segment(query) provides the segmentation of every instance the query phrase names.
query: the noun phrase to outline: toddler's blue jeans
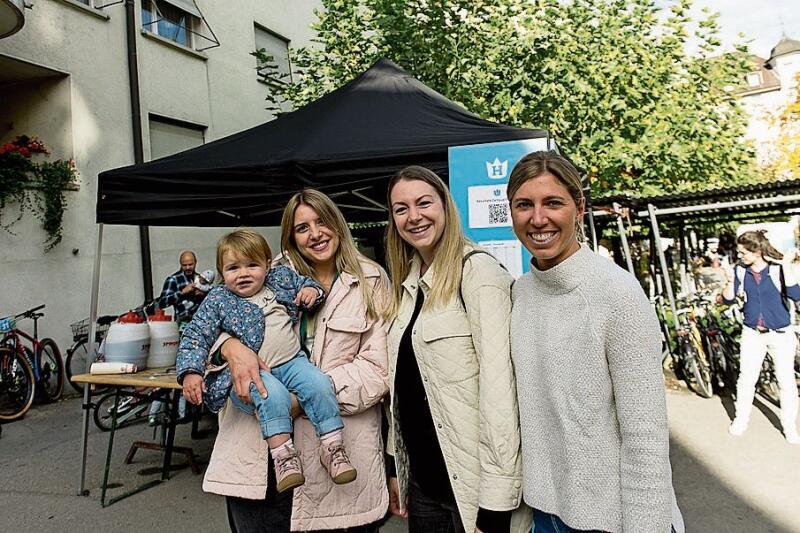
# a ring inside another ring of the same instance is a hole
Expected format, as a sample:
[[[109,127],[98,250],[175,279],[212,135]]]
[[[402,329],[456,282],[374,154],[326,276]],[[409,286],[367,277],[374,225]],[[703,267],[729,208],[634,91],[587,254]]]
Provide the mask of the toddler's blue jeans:
[[[240,410],[248,414],[257,413],[263,439],[284,433],[291,433],[293,428],[291,413],[291,401],[289,393],[294,393],[313,426],[318,436],[343,428],[343,424],[338,405],[330,378],[311,363],[306,355],[301,353],[289,361],[271,369],[271,372],[260,370],[260,376],[269,396],[263,399],[255,385],[251,383],[249,392],[252,404],[243,403],[232,388],[230,394],[233,404]]]

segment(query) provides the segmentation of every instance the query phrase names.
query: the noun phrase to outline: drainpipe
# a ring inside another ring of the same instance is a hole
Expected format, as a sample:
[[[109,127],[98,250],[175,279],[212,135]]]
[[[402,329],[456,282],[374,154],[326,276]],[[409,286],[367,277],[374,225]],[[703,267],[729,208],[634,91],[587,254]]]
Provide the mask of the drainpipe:
[[[135,0],[125,0],[126,24],[128,59],[129,83],[132,117],[132,121],[134,152],[134,160],[137,165],[144,163],[140,95],[139,91],[138,60],[136,44],[136,33]],[[141,262],[144,288],[144,298],[148,301],[153,298],[153,282],[149,230],[149,226],[139,226]]]

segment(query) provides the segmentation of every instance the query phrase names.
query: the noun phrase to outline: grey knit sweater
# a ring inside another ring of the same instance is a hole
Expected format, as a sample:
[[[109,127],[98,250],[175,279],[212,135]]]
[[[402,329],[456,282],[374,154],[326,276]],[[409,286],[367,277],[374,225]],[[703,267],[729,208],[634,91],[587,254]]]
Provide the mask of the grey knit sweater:
[[[658,322],[637,280],[628,273],[584,246],[557,266],[545,271],[534,270],[518,279],[514,286],[511,336],[518,391],[522,444],[524,501],[533,508],[557,515],[572,528],[631,533],[670,532],[673,499],[665,395],[660,362],[660,336]]]

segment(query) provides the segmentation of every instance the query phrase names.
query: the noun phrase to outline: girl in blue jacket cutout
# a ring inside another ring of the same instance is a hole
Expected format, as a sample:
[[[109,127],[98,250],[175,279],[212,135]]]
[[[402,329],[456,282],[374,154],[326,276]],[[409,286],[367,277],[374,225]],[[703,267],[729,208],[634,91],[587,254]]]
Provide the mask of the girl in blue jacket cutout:
[[[798,408],[798,392],[795,380],[794,361],[797,338],[791,327],[791,314],[793,310],[789,300],[800,301],[800,286],[794,278],[793,271],[784,269],[782,264],[783,254],[772,246],[763,231],[748,231],[737,237],[737,250],[740,263],[729,276],[723,295],[724,302],[731,305],[739,295],[744,298],[744,322],[741,340],[740,369],[736,393],[736,415],[729,429],[730,434],[741,436],[747,428],[757,382],[765,355],[769,353],[773,361],[780,391],[781,421],[786,440],[793,444],[800,444],[800,439],[796,427],[796,419]]]
[[[301,344],[296,326],[301,311],[310,311],[322,303],[325,291],[314,280],[298,274],[286,266],[269,267],[273,256],[266,240],[254,230],[242,228],[222,237],[217,246],[217,266],[225,284],[211,290],[181,337],[177,360],[178,380],[188,401],[198,404],[202,401],[214,412],[219,412],[229,396],[234,406],[246,413],[256,415],[274,461],[278,492],[290,490],[305,483],[299,456],[292,442],[291,393],[295,394],[321,440],[320,459],[336,484],[348,483],[356,479],[356,471],[351,464],[344,448],[342,434],[343,422],[330,378],[310,362]],[[268,395],[262,397],[255,384],[251,383],[248,399],[239,398],[233,389],[230,371],[219,358],[219,350],[207,361],[211,347],[222,333],[235,337],[258,354],[270,369],[259,372]]]

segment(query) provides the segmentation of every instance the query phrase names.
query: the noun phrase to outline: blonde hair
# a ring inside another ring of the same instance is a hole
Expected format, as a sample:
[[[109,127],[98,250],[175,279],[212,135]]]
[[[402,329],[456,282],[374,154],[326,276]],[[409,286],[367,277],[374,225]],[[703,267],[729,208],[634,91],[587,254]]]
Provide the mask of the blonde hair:
[[[232,252],[247,259],[255,261],[269,267],[272,260],[272,252],[265,238],[258,232],[250,228],[239,228],[219,238],[217,246],[216,266],[221,276],[223,272],[223,258],[226,252]]]
[[[507,197],[510,203],[514,196],[524,183],[530,180],[546,174],[550,174],[565,187],[579,210],[585,205],[585,201],[579,171],[569,160],[553,151],[538,151],[529,154],[524,157],[516,164],[511,173],[507,187]],[[582,219],[577,219],[575,227],[577,241],[582,242],[586,240],[584,228]]]
[[[332,230],[339,238],[339,246],[334,255],[335,265],[338,272],[346,272],[356,277],[370,318],[377,318],[380,312],[376,307],[372,292],[372,288],[367,285],[361,261],[379,266],[359,253],[351,232],[340,210],[327,195],[314,189],[305,189],[290,198],[286,207],[283,212],[281,224],[281,246],[283,253],[290,261],[299,274],[309,277],[315,277],[314,269],[300,252],[294,236],[294,218],[297,208],[301,205],[307,205],[319,216],[323,224]]]
[[[462,262],[464,246],[469,242],[462,231],[456,206],[451,194],[447,187],[440,177],[430,170],[420,166],[409,166],[397,173],[389,183],[387,193],[387,205],[391,205],[391,194],[394,187],[401,181],[421,181],[431,186],[436,192],[443,204],[445,221],[443,234],[437,244],[433,262],[430,266],[433,270],[432,287],[423,307],[427,309],[443,307],[459,294],[462,275]],[[401,238],[393,217],[390,213],[386,237],[386,256],[392,284],[392,302],[386,316],[391,318],[397,315],[403,292],[402,283],[410,272],[411,260],[416,252],[412,246]]]

